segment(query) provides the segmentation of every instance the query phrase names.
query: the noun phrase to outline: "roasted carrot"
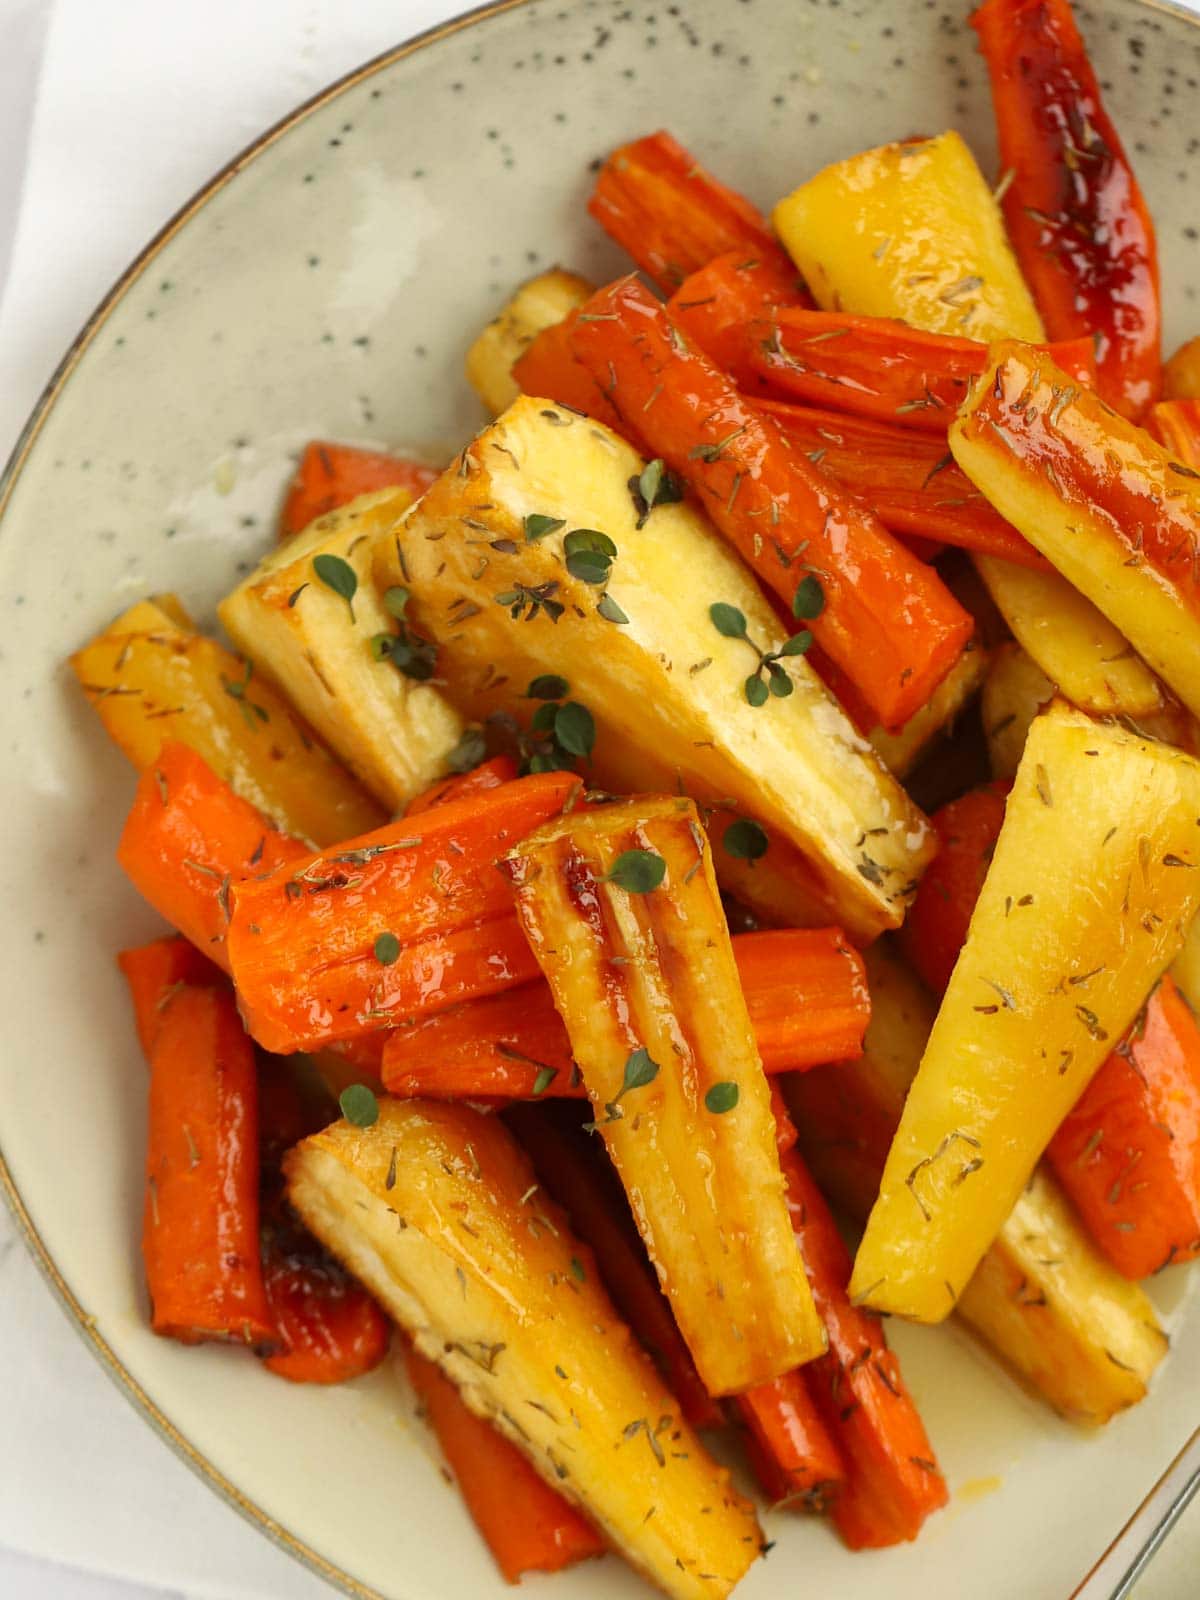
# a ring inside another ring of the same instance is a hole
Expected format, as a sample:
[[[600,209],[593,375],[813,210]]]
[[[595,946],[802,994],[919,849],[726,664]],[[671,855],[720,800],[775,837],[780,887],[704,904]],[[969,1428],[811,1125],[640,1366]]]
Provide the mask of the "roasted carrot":
[[[512,378],[525,394],[552,400],[593,417],[618,431],[622,428],[620,418],[589,371],[577,360],[571,347],[571,335],[579,313],[573,310],[563,320],[544,329],[534,337],[512,366]]]
[[[594,1252],[599,1270],[615,1306],[652,1357],[665,1384],[678,1401],[687,1420],[695,1427],[716,1427],[724,1420],[721,1408],[704,1387],[647,1256],[629,1210],[628,1202],[602,1149],[582,1131],[577,1117],[563,1107],[513,1107],[505,1117],[532,1159],[538,1177],[552,1197],[568,1211],[574,1231]]]
[[[1008,783],[996,783],[971,791],[933,813],[931,820],[942,846],[924,877],[899,937],[906,957],[936,996],[944,992],[965,939],[970,921],[1004,818]]]
[[[755,404],[778,422],[792,443],[846,490],[863,498],[881,522],[917,553],[916,539],[928,539],[995,556],[1033,568],[1049,571],[1049,564],[987,501],[954,462],[940,437],[869,418],[768,399],[756,399]],[[921,559],[930,559],[921,547]]]
[[[829,1511],[845,1486],[846,1472],[841,1453],[820,1413],[806,1376],[808,1368],[798,1368],[766,1385],[752,1389],[737,1398],[736,1405],[748,1429],[747,1452],[756,1477],[771,1504],[818,1512]]]
[[[407,1373],[478,1530],[488,1545],[506,1581],[516,1584],[525,1571],[554,1572],[604,1552],[606,1544],[592,1524],[537,1474],[524,1456],[489,1424],[469,1409],[455,1385],[410,1346],[406,1350]]]
[[[141,895],[203,953],[227,970],[225,943],[231,885],[238,878],[308,856],[307,846],[275,829],[253,806],[238,797],[188,745],[166,744],[156,761],[143,772],[116,852],[119,863]]]
[[[588,204],[589,212],[650,278],[669,294],[689,275],[719,255],[736,250],[744,256],[764,260],[795,281],[796,270],[772,234],[765,218],[747,199],[718,181],[666,131],[660,131],[613,150],[601,169]]]
[[[147,1062],[151,1061],[163,1010],[172,995],[180,986],[203,987],[223,982],[221,970],[198,951],[187,939],[174,935],[167,935],[143,945],[121,951],[117,958],[118,965],[128,984],[140,1043]]]
[[[824,607],[810,625],[814,636],[860,690],[884,727],[897,728],[924,703],[956,660],[972,631],[972,620],[932,571],[907,552],[860,502],[849,497],[790,444],[778,423],[756,411],[704,355],[690,347],[659,305],[635,279],[629,277],[602,290],[586,305],[573,335],[574,350],[605,387],[631,432],[693,487],[716,524],[761,579],[790,607],[801,580],[817,573]]]
[[[747,328],[773,315],[778,308],[812,304],[792,263],[782,264],[773,256],[757,257],[736,249],[714,259],[686,278],[667,302],[667,312],[672,321],[718,366],[731,374],[743,388],[761,387],[761,378],[749,358]]]
[[[407,459],[365,449],[322,441],[313,441],[305,448],[282,508],[280,520],[280,537],[288,537],[301,531],[317,518],[335,510],[361,495],[387,488],[398,487],[408,489],[415,500],[438,477],[439,471]]]
[[[1122,1274],[1134,1280],[1200,1254],[1200,1028],[1169,975],[1164,976],[1126,1039],[1106,1060],[1057,1131],[1046,1153],[1051,1166],[1102,1251]]]
[[[545,985],[537,982],[399,1024],[385,1036],[382,1077],[389,1092],[404,1097],[498,1099],[585,1096],[573,1066],[569,1038]],[[800,1071],[827,1061],[857,1057],[869,1016],[869,1000],[860,956],[836,929],[766,930],[734,936],[732,945],[760,1055],[768,1073]]]
[[[510,756],[498,755],[481,763],[467,772],[450,775],[437,781],[410,801],[404,815],[410,817],[430,810],[440,805],[480,794],[516,779],[518,773],[516,764]]]
[[[744,329],[743,365],[782,396],[887,422],[898,427],[944,435],[970,384],[989,364],[988,346],[975,341],[916,329],[894,319],[785,308]],[[1091,339],[1076,338],[1046,348],[1058,365],[1079,381],[1089,383],[1096,373]]]
[[[797,1151],[782,1157],[790,1212],[814,1298],[829,1339],[829,1351],[805,1368],[818,1408],[845,1461],[846,1485],[834,1502],[832,1516],[845,1542],[853,1549],[879,1547],[914,1539],[928,1515],[946,1503],[949,1495],[920,1418],[902,1380],[896,1355],[889,1350],[882,1321],[851,1304],[847,1293],[851,1259],[827,1205]]]
[[[143,1252],[155,1333],[189,1343],[219,1338],[265,1347],[274,1339],[274,1324],[263,1283],[259,1242],[259,1173],[254,1053],[228,988],[184,986],[179,987],[163,1007],[151,1063],[143,1238]]]
[[[1159,279],[1156,239],[1151,216],[1118,134],[1103,105],[1098,84],[1068,0],[985,0],[972,18],[989,71],[1005,188],[1003,207],[1010,237],[1050,336],[1058,340],[1088,334],[1096,339],[1100,390],[1111,404],[1134,418],[1157,398],[1161,384]]]
[[[366,1034],[408,1016],[418,1015],[532,980],[539,968],[517,924],[503,877],[492,869],[494,861],[533,828],[579,802],[580,782],[572,773],[552,772],[531,776],[429,811],[414,821],[403,819],[330,850],[308,856],[233,886],[227,948],[242,1010],[252,1034],[263,1047],[284,1054]]]
[[[1179,461],[1195,470],[1200,470],[1200,399],[1163,401],[1152,406],[1142,421],[1148,432]]]

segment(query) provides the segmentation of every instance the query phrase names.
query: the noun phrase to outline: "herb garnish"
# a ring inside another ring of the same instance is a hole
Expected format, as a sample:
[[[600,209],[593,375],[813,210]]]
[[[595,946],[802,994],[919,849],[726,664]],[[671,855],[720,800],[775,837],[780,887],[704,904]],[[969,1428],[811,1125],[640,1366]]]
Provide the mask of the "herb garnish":
[[[240,680],[230,680],[222,673],[220,679],[225,692],[238,703],[244,717],[252,729],[256,727],[256,721],[265,722],[269,721],[269,714],[265,707],[250,700],[246,694],[253,672],[253,663],[247,657],[244,664],[244,677]]]
[[[615,544],[606,534],[594,529],[574,529],[565,536],[563,546],[566,568],[573,577],[592,586],[602,587],[607,581],[618,552]]]
[[[705,1095],[706,1110],[715,1115],[725,1114],[736,1107],[739,1097],[739,1086],[733,1081],[720,1081],[710,1086]]]
[[[725,850],[733,858],[746,860],[752,864],[763,857],[769,848],[769,837],[759,823],[749,818],[738,818],[727,827],[722,837],[722,843]]]
[[[347,602],[352,623],[355,621],[353,602],[358,586],[358,579],[354,568],[341,557],[325,552],[314,557],[312,565],[317,578]]]
[[[534,678],[530,683],[526,691],[526,698],[544,701],[551,701],[563,699],[569,691],[569,681],[558,674],[545,674]]]
[[[825,608],[825,596],[822,584],[815,575],[810,574],[801,580],[793,597],[792,607],[793,615],[800,620],[810,621],[819,618]]]
[[[531,623],[541,611],[555,624],[566,608],[563,603],[552,598],[560,585],[552,580],[540,585],[532,586],[517,582],[513,587],[494,596],[495,603],[509,608],[512,620],[520,620],[524,611],[524,620]]]
[[[379,1106],[376,1096],[370,1088],[360,1082],[346,1087],[339,1097],[339,1105],[344,1117],[356,1127],[365,1128],[373,1126],[379,1118]]]
[[[411,593],[406,586],[390,586],[383,594],[385,609],[400,623],[397,633],[377,633],[369,639],[370,652],[376,661],[388,661],[404,675],[412,680],[422,682],[432,677],[436,666],[437,647],[435,643],[418,634],[407,620],[406,611]]]
[[[386,966],[390,966],[398,960],[401,950],[400,942],[397,936],[388,930],[376,936],[373,947],[373,952],[377,961]]]
[[[812,634],[806,630],[789,637],[777,651],[764,651],[748,636],[746,616],[740,609],[726,602],[715,602],[709,606],[710,619],[719,633],[726,637],[743,640],[760,657],[756,669],[744,682],[743,688],[746,700],[755,708],[765,704],[770,694],[782,699],[794,692],[794,681],[780,663],[783,658],[806,654],[812,643]]]
[[[638,516],[636,526],[639,530],[644,526],[653,508],[657,505],[680,502],[685,491],[680,480],[666,468],[662,458],[656,458],[648,463],[640,475],[634,475],[627,482]]]
[[[565,526],[565,520],[537,513],[530,513],[524,519],[524,534],[527,542],[536,542]]]
[[[477,728],[468,728],[446,756],[446,764],[452,772],[460,774],[470,771],[484,760],[487,750],[486,741],[482,731]]]
[[[601,878],[601,882],[610,883],[630,893],[648,893],[658,888],[663,882],[666,872],[666,861],[655,852],[639,849],[632,849],[621,853],[614,862],[610,871]]]
[[[557,1076],[557,1068],[543,1067],[536,1073],[532,1092],[535,1097],[539,1097],[543,1095]]]

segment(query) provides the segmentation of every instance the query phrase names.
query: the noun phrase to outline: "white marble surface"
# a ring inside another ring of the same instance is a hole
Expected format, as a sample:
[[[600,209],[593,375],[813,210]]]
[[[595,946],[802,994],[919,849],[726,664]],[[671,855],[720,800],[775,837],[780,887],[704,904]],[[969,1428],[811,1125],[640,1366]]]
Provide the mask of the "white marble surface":
[[[178,0],[0,0],[0,456],[6,454],[39,391],[75,331],[133,253],[215,168],[277,116],[355,63],[462,9],[456,0]],[[0,1596],[13,1600],[308,1600],[331,1592],[231,1512],[151,1433],[103,1374],[55,1303],[0,1207],[0,1369],[5,1375],[0,1417]],[[1200,1508],[1196,1506],[1139,1589],[1138,1600],[1188,1600],[1200,1591]]]

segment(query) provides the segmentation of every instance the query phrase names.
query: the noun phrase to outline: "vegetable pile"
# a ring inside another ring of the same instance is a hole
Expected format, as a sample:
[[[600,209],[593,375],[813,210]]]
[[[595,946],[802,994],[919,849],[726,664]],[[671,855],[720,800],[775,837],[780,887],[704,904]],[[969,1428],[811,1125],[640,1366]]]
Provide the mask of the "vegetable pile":
[[[986,0],[973,18],[991,77],[1003,167],[994,191],[955,132],[864,151],[808,178],[765,218],[662,131],[613,151],[600,167],[588,208],[638,270],[600,288],[557,268],[524,284],[469,350],[467,374],[494,418],[445,465],[319,440],[305,450],[283,504],[279,543],[218,607],[230,648],[198,629],[174,594],[139,601],[72,658],[81,689],[140,774],[117,859],[173,932],[119,956],[150,1074],[143,1247],[152,1329],[164,1338],[241,1344],[290,1382],[344,1383],[384,1361],[395,1328],[411,1384],[505,1579],[614,1551],[678,1600],[726,1596],[766,1546],[753,1503],[702,1436],[730,1429],[767,1504],[829,1519],[851,1550],[912,1540],[949,1491],[881,1318],[961,1319],[1015,1378],[1065,1416],[1096,1425],[1142,1399],[1168,1341],[1138,1280],[1200,1254],[1200,532],[1200,340],[1161,363],[1154,227],[1064,0]]]

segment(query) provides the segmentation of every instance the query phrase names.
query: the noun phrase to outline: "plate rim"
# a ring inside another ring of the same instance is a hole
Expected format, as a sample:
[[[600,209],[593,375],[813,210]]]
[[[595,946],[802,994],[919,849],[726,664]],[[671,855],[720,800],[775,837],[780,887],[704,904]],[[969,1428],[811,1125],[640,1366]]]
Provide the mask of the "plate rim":
[[[120,303],[173,238],[236,177],[308,116],[345,92],[406,58],[493,18],[532,5],[535,0],[484,0],[479,4],[409,36],[325,85],[253,138],[198,188],[130,260],[78,331],[50,375],[22,427],[0,475],[0,541],[11,497],[46,421],[77,366]],[[95,1318],[84,1309],[45,1244],[29,1212],[0,1145],[0,1191],[20,1237],[71,1325],[115,1386],[153,1431],[215,1494],[272,1543],[317,1576],[356,1600],[390,1600],[383,1592],[365,1584],[311,1547],[242,1491],[191,1442],[142,1387],[97,1328]],[[1174,0],[1121,0],[1129,10],[1170,16],[1200,31],[1200,12]],[[1154,1495],[1152,1489],[1129,1519],[1130,1525]]]

